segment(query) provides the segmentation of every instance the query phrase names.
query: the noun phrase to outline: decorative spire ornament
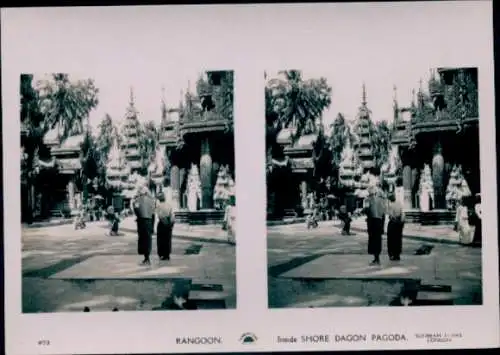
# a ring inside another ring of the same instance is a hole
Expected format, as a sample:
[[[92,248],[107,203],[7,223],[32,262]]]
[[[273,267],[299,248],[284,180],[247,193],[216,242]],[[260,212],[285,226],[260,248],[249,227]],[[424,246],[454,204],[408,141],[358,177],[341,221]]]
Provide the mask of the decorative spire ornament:
[[[162,90],[161,107],[162,123],[165,123],[167,120],[167,109],[165,99],[165,88],[166,87],[162,86]]]
[[[134,105],[134,95],[133,88],[131,85],[130,90],[130,106],[133,107]]]
[[[367,105],[367,99],[366,90],[366,86],[364,82],[363,81],[362,88],[362,105],[365,106]]]

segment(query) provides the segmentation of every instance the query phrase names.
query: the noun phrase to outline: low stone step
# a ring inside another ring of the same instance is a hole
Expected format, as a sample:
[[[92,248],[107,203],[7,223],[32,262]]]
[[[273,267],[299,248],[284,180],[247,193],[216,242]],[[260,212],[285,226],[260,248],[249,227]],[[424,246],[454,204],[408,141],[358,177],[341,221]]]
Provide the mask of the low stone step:
[[[417,297],[413,304],[417,306],[434,305],[453,305],[454,301],[454,297],[452,293],[448,292],[434,292],[425,291],[421,292],[418,292]]]
[[[225,300],[228,296],[226,292],[214,291],[190,291],[189,294],[189,299],[195,301],[210,301],[221,300]]]
[[[449,285],[437,285],[425,284],[421,284],[420,287],[420,291],[423,292],[452,292],[452,287]]]
[[[209,310],[220,309],[227,309],[225,300],[219,300],[221,299],[217,300],[197,300],[191,301],[196,305],[196,309],[205,309]]]
[[[223,286],[220,284],[197,283],[192,283],[190,288],[192,292],[193,291],[223,291]]]

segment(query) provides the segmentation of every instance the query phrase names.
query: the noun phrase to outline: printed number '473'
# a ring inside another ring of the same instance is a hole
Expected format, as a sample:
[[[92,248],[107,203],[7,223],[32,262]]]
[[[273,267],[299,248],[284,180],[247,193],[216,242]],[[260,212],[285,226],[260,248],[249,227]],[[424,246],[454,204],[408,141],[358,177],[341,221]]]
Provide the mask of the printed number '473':
[[[42,340],[44,339],[38,341],[38,343],[39,346],[48,346],[50,345],[50,341],[48,340]]]

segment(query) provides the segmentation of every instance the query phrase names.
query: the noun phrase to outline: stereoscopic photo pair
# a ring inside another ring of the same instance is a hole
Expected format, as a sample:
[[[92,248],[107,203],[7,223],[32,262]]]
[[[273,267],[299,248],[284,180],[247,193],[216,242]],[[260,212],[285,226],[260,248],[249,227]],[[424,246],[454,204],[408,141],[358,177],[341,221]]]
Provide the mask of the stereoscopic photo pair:
[[[159,80],[157,97],[140,100],[143,85],[107,90],[113,83],[104,77],[86,78],[70,74],[20,75],[22,253],[23,313],[225,309],[236,309],[236,252],[238,241],[234,136],[234,71],[206,71],[174,81]],[[395,76],[392,87],[359,79],[359,86],[347,85],[344,93],[333,95],[332,84],[342,89],[343,81],[333,73],[299,70],[265,71],[265,110],[263,119],[266,141],[268,308],[458,305],[482,305],[481,238],[482,223],[479,148],[478,69],[466,67],[430,68],[412,82],[403,82]],[[123,102],[123,107],[113,107],[112,102]],[[371,95],[377,111],[373,115]]]

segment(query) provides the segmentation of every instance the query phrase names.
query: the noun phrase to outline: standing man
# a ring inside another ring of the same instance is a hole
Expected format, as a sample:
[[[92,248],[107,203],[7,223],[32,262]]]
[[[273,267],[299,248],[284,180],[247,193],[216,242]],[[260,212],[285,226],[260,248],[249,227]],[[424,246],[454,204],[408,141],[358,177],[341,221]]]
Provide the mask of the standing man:
[[[138,194],[134,202],[134,209],[137,219],[138,241],[138,254],[144,256],[144,260],[140,263],[143,265],[150,265],[150,256],[152,245],[153,216],[155,211],[155,201],[147,186],[143,185],[139,185]]]
[[[382,191],[376,186],[371,186],[369,189],[369,195],[367,199],[367,206],[365,210],[367,215],[368,246],[368,253],[374,257],[374,258],[370,265],[380,265],[380,255],[382,247],[382,235],[384,230],[384,226],[386,209],[386,200]]]

